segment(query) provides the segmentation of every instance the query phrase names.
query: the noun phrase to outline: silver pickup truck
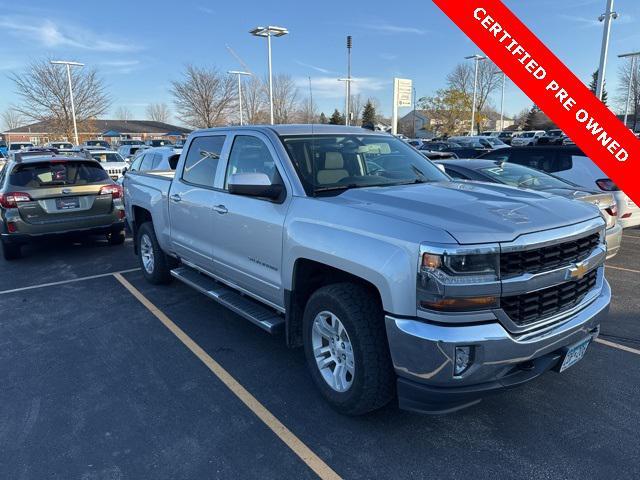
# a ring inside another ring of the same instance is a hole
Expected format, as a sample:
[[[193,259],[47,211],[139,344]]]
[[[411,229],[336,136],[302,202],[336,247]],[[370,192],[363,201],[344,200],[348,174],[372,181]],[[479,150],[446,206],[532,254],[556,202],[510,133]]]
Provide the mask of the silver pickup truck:
[[[475,404],[485,395],[532,380],[548,370],[563,371],[582,358],[608,312],[611,291],[604,277],[605,223],[596,206],[509,186],[455,182],[415,150],[392,136],[355,128],[322,125],[298,126],[225,127],[194,132],[188,139],[175,171],[129,171],[124,178],[126,217],[135,236],[135,246],[145,278],[156,285],[177,278],[271,333],[283,331],[288,346],[303,346],[311,375],[320,392],[333,407],[346,414],[362,414],[381,407],[397,396],[401,408],[423,412],[448,412]]]

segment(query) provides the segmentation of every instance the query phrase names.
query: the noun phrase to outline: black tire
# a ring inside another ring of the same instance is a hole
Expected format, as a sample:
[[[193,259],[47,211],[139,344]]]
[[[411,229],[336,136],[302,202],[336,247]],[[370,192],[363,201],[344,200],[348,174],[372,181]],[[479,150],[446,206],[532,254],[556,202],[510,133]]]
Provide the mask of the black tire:
[[[146,222],[139,227],[136,239],[139,263],[145,278],[149,283],[156,284],[166,284],[171,282],[172,278],[170,273],[173,263],[167,255],[163,252],[158,243],[153,226],[152,222]],[[143,245],[145,236],[149,240],[153,257],[153,268],[147,268],[143,260]]]
[[[9,244],[2,242],[3,258],[7,261],[15,260],[21,257],[22,255],[21,249],[21,245]]]
[[[124,228],[119,230],[115,230],[111,232],[107,235],[107,238],[109,245],[115,246],[124,244],[125,238],[125,232]]]
[[[395,397],[395,376],[389,352],[384,322],[384,314],[379,301],[373,293],[363,286],[351,283],[338,283],[325,286],[313,293],[306,305],[303,320],[303,337],[306,360],[313,379],[323,396],[336,411],[348,415],[361,415],[383,407]],[[346,330],[352,345],[355,367],[349,389],[343,392],[333,389],[325,380],[316,362],[313,350],[312,335],[314,321],[317,315],[325,310],[336,315]]]

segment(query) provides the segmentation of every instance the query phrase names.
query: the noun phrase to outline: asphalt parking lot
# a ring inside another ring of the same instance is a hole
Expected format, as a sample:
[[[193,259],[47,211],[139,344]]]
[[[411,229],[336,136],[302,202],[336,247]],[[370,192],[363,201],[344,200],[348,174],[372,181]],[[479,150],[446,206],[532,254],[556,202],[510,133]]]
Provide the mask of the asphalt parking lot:
[[[138,269],[130,240],[119,248],[97,241],[80,244],[45,243],[28,247],[22,260],[0,264],[0,479],[310,478],[339,476],[346,478],[640,478],[640,316],[640,229],[626,232],[620,254],[610,262],[606,273],[614,293],[611,315],[602,328],[602,343],[592,344],[585,359],[561,375],[550,373],[523,387],[488,399],[468,410],[445,416],[422,416],[400,411],[393,405],[366,417],[348,418],[335,413],[320,398],[308,377],[302,351],[286,349],[282,338],[270,336],[179,282],[157,288],[146,283]]]

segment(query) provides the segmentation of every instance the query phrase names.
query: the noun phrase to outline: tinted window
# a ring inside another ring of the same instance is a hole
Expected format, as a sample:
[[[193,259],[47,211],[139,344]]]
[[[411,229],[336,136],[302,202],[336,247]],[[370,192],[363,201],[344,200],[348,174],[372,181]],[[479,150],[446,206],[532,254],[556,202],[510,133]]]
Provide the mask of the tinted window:
[[[482,155],[480,158],[485,159],[492,159],[502,161],[509,161],[511,150],[509,149],[499,149]]]
[[[17,187],[36,188],[46,188],[57,185],[84,185],[104,182],[109,180],[108,174],[98,165],[93,162],[78,162],[54,161],[52,162],[43,162],[24,164],[20,164],[15,167],[9,176],[9,183],[13,186]]]
[[[184,166],[182,177],[184,181],[194,184],[207,187],[213,187],[217,168],[226,136],[208,136],[206,137],[197,137],[191,142]]]
[[[124,160],[119,153],[103,152],[96,152],[92,153],[92,157],[102,163],[106,163],[110,162],[113,163],[120,162],[124,162]]]
[[[236,136],[230,153],[225,182],[225,187],[231,175],[242,173],[265,173],[273,183],[276,172],[275,163],[265,143],[257,137],[249,136]]]

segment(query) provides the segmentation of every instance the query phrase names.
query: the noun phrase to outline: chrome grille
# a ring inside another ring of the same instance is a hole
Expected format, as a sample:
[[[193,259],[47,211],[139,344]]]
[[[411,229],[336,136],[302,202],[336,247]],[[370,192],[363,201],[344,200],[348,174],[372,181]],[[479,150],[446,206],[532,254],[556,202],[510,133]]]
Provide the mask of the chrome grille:
[[[571,308],[580,303],[591,289],[595,287],[597,280],[598,269],[594,269],[580,279],[537,291],[519,295],[501,297],[501,307],[514,323],[522,328]]]
[[[600,233],[595,233],[579,239],[561,243],[536,249],[513,252],[502,253],[500,256],[500,273],[502,278],[507,278],[524,274],[529,272],[533,274],[551,270],[572,264],[580,261],[588,257],[591,252],[597,247],[600,242]]]

